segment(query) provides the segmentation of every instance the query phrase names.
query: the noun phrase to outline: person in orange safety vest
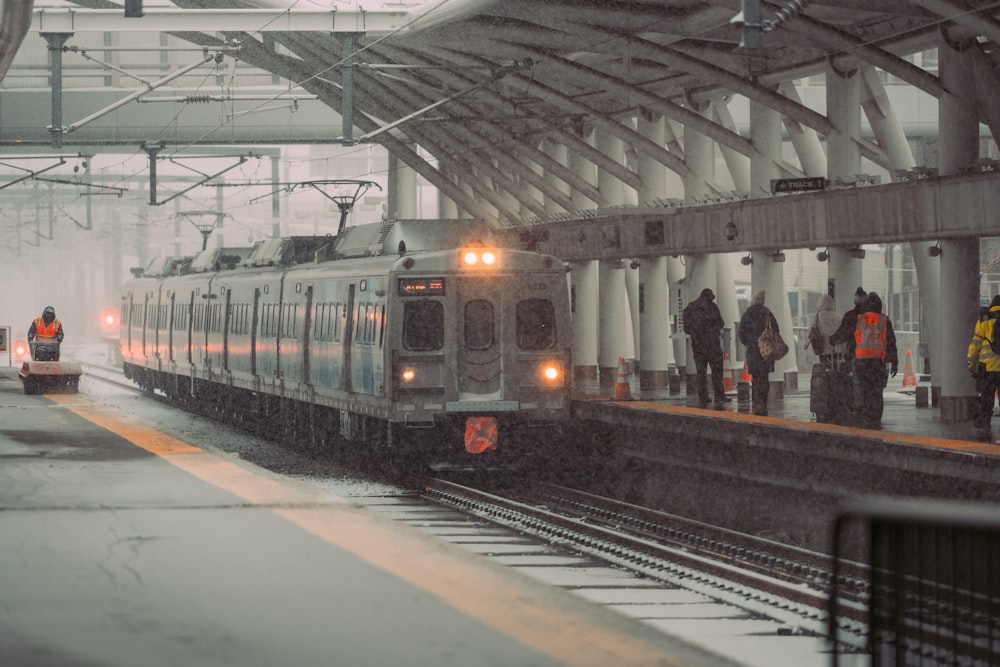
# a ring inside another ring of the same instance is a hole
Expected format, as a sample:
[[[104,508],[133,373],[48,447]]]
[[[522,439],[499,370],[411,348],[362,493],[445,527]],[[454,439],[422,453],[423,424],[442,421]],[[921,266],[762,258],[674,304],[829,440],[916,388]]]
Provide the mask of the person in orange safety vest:
[[[48,306],[44,308],[42,316],[35,319],[30,326],[27,335],[29,344],[35,340],[42,341],[53,341],[61,343],[64,337],[64,335],[61,323],[56,317],[54,307]],[[55,360],[59,360],[57,355]]]
[[[882,393],[890,375],[894,378],[898,371],[898,353],[895,335],[890,319],[882,313],[882,302],[878,294],[871,291],[867,296],[863,312],[857,316],[854,338],[855,347],[854,358],[856,400],[855,406],[859,421],[858,427],[879,429],[884,406]]]

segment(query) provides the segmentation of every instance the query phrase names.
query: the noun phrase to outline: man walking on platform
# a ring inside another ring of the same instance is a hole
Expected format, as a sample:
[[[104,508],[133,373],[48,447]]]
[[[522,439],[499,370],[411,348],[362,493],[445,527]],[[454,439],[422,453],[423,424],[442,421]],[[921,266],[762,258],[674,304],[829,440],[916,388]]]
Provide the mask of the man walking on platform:
[[[714,303],[715,295],[711,289],[705,287],[697,299],[688,304],[682,314],[684,332],[690,336],[692,350],[696,371],[699,407],[706,408],[709,403],[707,380],[707,366],[711,366],[712,383],[716,409],[722,409],[726,398],[723,381],[723,362],[724,358],[721,342],[721,334],[724,324],[719,307]]]
[[[1000,295],[993,297],[988,310],[988,318],[977,321],[972,340],[968,348],[967,360],[970,371],[975,379],[980,398],[974,421],[976,428],[989,428],[994,407],[994,397],[1000,387],[1000,345],[994,346],[995,336],[1000,333],[996,326],[997,319],[1000,318]]]

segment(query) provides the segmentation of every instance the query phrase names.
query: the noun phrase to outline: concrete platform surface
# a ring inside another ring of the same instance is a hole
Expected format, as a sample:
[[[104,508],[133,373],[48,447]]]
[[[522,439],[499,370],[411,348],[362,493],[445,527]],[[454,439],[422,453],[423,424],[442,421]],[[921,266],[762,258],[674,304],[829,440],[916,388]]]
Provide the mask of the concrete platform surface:
[[[650,665],[726,665],[731,663],[564,591],[545,587],[524,576],[345,501],[200,445],[163,434],[155,425],[85,395],[25,396],[12,369],[0,369],[0,664],[21,667],[373,666]]]

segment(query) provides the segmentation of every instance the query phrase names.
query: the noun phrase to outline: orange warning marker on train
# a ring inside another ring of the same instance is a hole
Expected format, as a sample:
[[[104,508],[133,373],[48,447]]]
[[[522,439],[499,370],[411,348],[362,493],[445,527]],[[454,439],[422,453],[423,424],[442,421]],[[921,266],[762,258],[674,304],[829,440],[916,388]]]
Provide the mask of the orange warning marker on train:
[[[729,353],[725,353],[723,359],[723,367],[722,371],[723,377],[723,385],[724,391],[728,393],[735,390],[735,386],[732,368],[731,369]]]
[[[912,355],[910,350],[907,350],[904,369],[903,381],[902,388],[915,388],[917,385],[917,379],[912,364]]]
[[[614,388],[614,400],[632,400],[628,379],[625,368],[624,358],[620,355],[617,361],[616,376]]]

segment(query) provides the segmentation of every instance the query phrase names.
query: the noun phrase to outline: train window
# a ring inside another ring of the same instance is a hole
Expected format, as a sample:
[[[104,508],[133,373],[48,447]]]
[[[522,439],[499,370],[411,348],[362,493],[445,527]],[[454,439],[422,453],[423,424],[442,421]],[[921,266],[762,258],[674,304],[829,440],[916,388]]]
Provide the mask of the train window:
[[[405,303],[403,323],[403,347],[409,350],[420,351],[440,350],[443,346],[444,340],[444,310],[442,302],[421,300]]]
[[[323,340],[323,319],[325,314],[326,306],[325,304],[317,304],[314,310],[313,321],[314,325],[313,340],[319,341]]]
[[[209,306],[209,331],[213,333],[220,333],[222,330],[222,313],[223,309],[221,305],[222,304],[214,303]]]
[[[370,345],[374,343],[375,335],[375,320],[374,322],[375,309],[374,304],[366,304],[365,313],[365,331],[364,342]]]
[[[186,329],[186,320],[187,304],[174,304],[173,323],[173,327],[175,331],[181,331]]]
[[[486,300],[472,300],[466,303],[464,310],[464,334],[466,348],[473,350],[486,350],[494,344],[494,311],[492,303]]]
[[[205,308],[204,304],[197,304],[194,309],[194,323],[193,327],[195,331],[200,331],[203,329],[204,313]]]
[[[275,319],[273,316],[273,312],[274,304],[261,304],[260,320],[261,324],[260,329],[262,337],[273,337],[276,332],[274,324]]]
[[[517,342],[519,348],[527,350],[537,350],[551,348],[556,344],[555,314],[552,302],[546,299],[535,298],[519,301],[516,308]]]
[[[379,319],[379,348],[382,349],[384,345],[385,323],[385,305],[383,305],[380,310]]]
[[[294,338],[296,329],[297,304],[285,304],[281,328],[283,338]]]
[[[336,304],[336,313],[334,317],[334,329],[333,340],[336,342],[340,342],[342,337],[342,333],[344,330],[346,319],[346,310],[344,304]]]

